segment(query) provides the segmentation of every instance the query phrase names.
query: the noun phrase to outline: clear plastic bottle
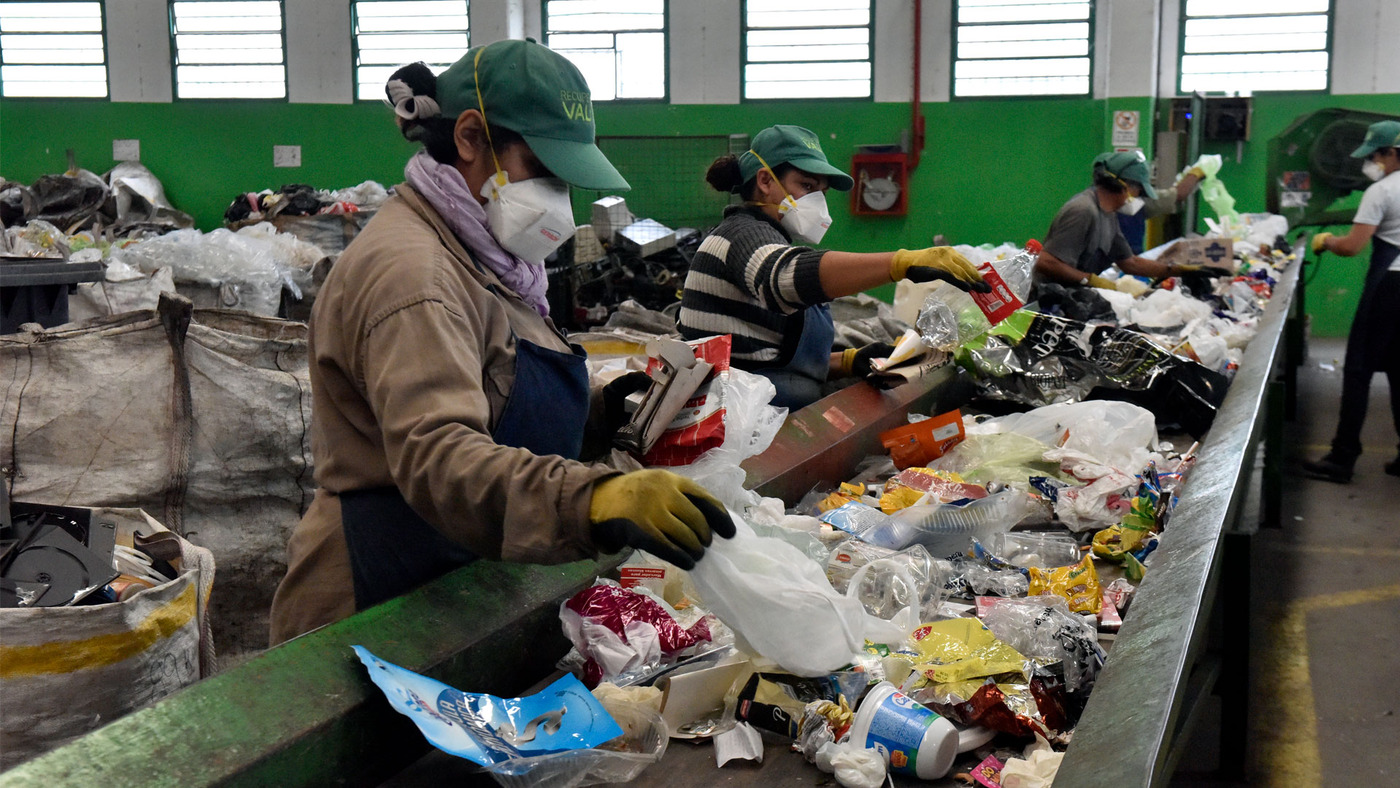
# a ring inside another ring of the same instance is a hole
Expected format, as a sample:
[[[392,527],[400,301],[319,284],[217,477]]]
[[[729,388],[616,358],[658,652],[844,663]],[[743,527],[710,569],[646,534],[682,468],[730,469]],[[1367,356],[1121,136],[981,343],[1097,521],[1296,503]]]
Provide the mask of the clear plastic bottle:
[[[1032,274],[1042,246],[1038,240],[1030,239],[1019,253],[1008,259],[993,261],[992,266],[1015,295],[1024,303],[1028,300],[1032,283]]]

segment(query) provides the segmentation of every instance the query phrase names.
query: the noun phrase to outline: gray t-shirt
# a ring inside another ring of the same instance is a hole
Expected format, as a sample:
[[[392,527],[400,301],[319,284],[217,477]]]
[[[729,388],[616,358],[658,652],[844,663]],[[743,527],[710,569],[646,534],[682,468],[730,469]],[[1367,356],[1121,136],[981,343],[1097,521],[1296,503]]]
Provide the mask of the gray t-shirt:
[[[1103,211],[1098,203],[1095,189],[1091,187],[1068,200],[1055,216],[1043,242],[1043,248],[1055,257],[1088,274],[1099,274],[1113,264],[1134,255],[1121,230],[1115,213]]]

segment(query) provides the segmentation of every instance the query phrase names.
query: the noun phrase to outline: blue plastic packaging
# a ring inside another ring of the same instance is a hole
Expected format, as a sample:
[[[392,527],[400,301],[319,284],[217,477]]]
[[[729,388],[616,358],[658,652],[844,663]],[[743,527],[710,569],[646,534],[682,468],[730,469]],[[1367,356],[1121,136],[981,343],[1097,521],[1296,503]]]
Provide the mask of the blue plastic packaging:
[[[396,710],[413,720],[431,744],[446,752],[486,766],[510,760],[551,753],[592,748],[623,735],[623,730],[578,679],[568,674],[537,694],[508,700],[485,694],[464,693],[447,685],[379,659],[361,645],[352,647],[368,671],[370,676]]]

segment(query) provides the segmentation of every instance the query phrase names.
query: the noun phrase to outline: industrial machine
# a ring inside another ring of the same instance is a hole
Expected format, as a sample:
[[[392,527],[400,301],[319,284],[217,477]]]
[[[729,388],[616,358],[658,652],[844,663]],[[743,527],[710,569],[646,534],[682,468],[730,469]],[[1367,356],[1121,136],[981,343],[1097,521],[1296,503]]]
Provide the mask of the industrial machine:
[[[1400,120],[1400,116],[1338,108],[1326,108],[1297,118],[1289,127],[1269,142],[1267,175],[1266,210],[1286,216],[1291,227],[1350,223],[1355,208],[1334,209],[1333,204],[1353,191],[1363,190],[1371,183],[1361,171],[1362,161],[1349,156],[1363,141],[1368,125],[1383,120]]]

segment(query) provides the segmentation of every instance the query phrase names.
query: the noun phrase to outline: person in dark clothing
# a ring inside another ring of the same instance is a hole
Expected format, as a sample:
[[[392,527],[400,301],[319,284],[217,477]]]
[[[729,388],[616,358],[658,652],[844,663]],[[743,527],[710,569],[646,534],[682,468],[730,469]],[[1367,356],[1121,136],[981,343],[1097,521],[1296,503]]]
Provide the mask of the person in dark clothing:
[[[1400,433],[1400,308],[1400,184],[1400,121],[1382,121],[1371,125],[1363,144],[1350,155],[1366,160],[1362,171],[1375,182],[1365,190],[1349,233],[1341,237],[1325,232],[1315,234],[1310,245],[1314,253],[1330,252],[1347,258],[1356,255],[1369,243],[1371,247],[1370,264],[1348,339],[1344,364],[1343,386],[1337,429],[1329,453],[1320,459],[1302,463],[1308,476],[1338,483],[1349,483],[1362,449],[1360,435],[1368,406],[1370,382],[1375,372],[1384,370],[1389,378],[1392,413],[1396,429]],[[1387,474],[1400,476],[1400,456],[1383,466]]]

